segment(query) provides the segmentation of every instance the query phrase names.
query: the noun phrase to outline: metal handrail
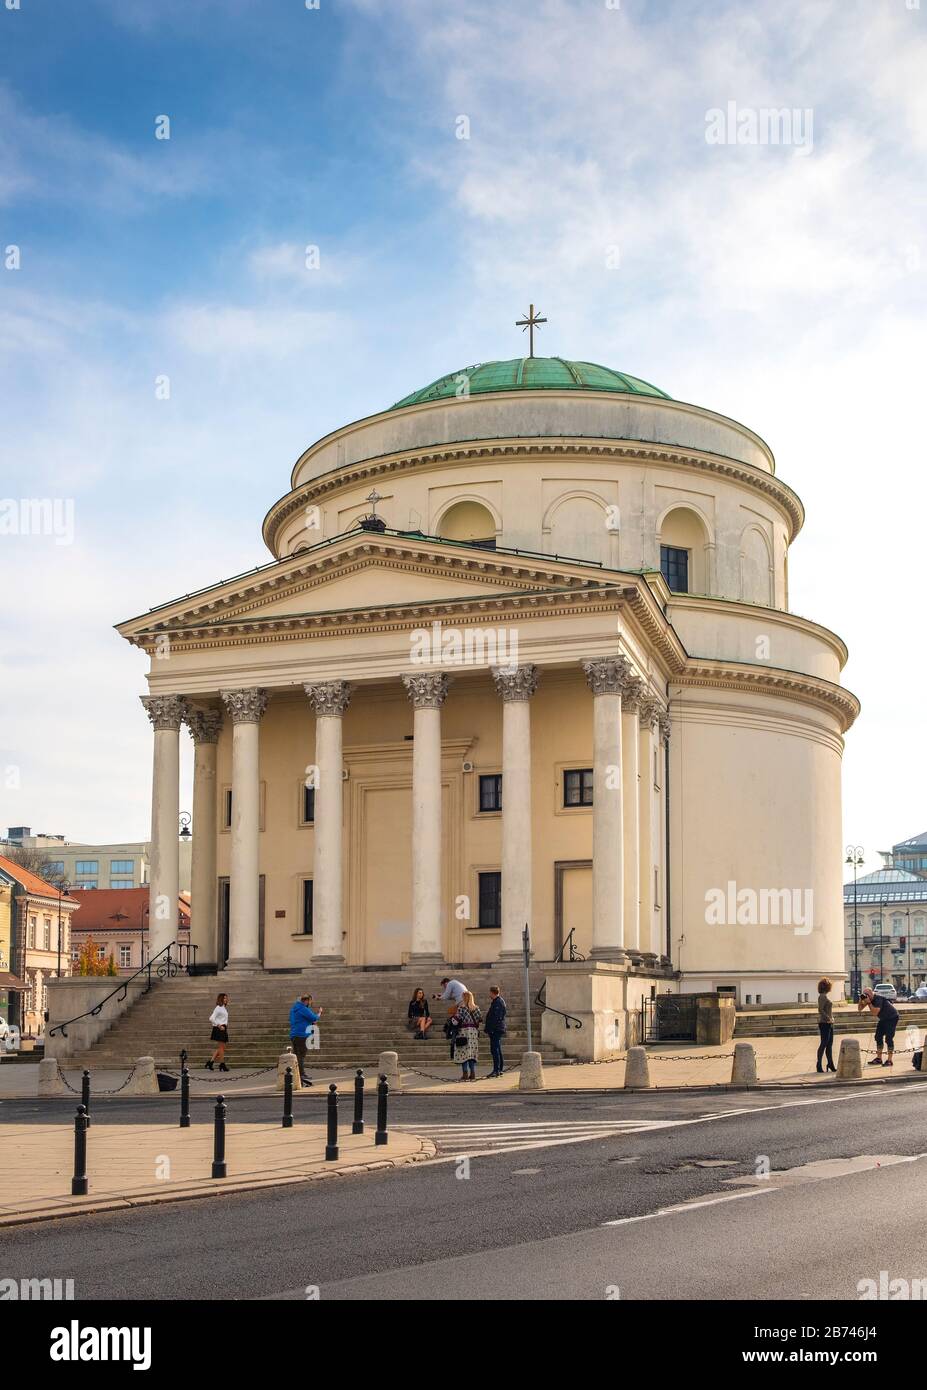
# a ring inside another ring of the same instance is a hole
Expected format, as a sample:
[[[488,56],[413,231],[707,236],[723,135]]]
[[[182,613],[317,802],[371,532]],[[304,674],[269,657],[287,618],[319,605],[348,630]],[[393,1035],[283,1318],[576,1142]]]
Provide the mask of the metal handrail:
[[[564,953],[569,946],[569,962],[584,961],[587,957],[576,949],[573,943],[575,928],[572,927],[554,959],[554,963],[563,963]]]
[[[176,945],[180,952],[186,945],[188,952],[192,944],[172,941],[153,956],[132,975],[126,978],[92,1008],[48,1030],[46,1036],[50,1037],[59,1033],[63,1037],[68,1037],[67,1028],[72,1024],[86,1017],[95,1017],[99,1015],[107,1002],[117,995],[122,999],[126,999],[129,985],[142,974],[147,974],[147,984],[144,993],[149,992],[152,986],[152,966],[158,963],[155,973],[158,979],[175,977],[180,969],[185,969],[190,974],[189,956],[185,967],[177,960],[171,958],[171,950]],[[196,947],[193,945],[194,963]]]
[[[553,1012],[566,1020],[565,1025],[568,1030],[571,1026],[571,1022],[578,1030],[582,1028],[583,1024],[582,1020],[575,1016],[555,1008],[547,1004],[544,996],[546,987],[546,977],[537,993],[535,1003],[543,1010]]]

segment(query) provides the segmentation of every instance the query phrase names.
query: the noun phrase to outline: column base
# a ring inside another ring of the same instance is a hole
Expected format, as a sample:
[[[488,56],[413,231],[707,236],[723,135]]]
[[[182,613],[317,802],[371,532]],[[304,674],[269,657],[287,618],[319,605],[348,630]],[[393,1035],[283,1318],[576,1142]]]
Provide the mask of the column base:
[[[635,948],[629,948],[627,951],[629,961],[632,966],[639,967],[643,965],[645,960],[644,953]]]
[[[262,962],[256,958],[230,958],[223,967],[223,971],[238,973],[263,973],[264,967]]]
[[[407,969],[411,967],[419,969],[438,969],[449,968],[442,952],[438,951],[433,952],[423,951],[421,952],[411,952],[402,968]]]
[[[500,950],[493,964],[510,966],[514,964],[523,964],[524,960],[524,954],[523,950],[520,946],[519,948],[505,949]],[[529,961],[534,961],[534,953],[530,952]]]
[[[590,958],[594,960],[600,960],[615,963],[631,963],[628,953],[621,947],[616,946],[614,947],[593,947],[590,952]]]
[[[653,952],[643,952],[641,964],[647,968],[656,968],[659,964],[659,958],[657,954]]]
[[[321,966],[328,966],[343,967],[346,963],[344,955],[333,955],[325,954],[323,955],[313,955],[307,968],[310,969]]]

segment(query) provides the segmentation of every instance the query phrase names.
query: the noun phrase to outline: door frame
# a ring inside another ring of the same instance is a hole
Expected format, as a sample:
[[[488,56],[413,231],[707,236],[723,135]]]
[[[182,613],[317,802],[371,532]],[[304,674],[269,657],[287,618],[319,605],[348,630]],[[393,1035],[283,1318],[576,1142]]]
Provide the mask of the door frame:
[[[564,942],[563,899],[563,880],[565,872],[569,869],[593,869],[593,859],[580,859],[578,860],[558,860],[554,862],[554,956],[556,957],[562,949]]]

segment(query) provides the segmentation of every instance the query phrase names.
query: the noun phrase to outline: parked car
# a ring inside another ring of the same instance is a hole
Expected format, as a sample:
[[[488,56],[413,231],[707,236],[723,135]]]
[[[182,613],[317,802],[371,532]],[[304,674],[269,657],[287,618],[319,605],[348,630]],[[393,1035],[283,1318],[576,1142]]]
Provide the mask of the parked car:
[[[913,998],[919,1001],[923,1001],[927,1000],[927,984],[921,984],[914,992]]]
[[[889,982],[883,982],[873,986],[873,994],[883,997],[893,1002],[898,996],[895,986]]]

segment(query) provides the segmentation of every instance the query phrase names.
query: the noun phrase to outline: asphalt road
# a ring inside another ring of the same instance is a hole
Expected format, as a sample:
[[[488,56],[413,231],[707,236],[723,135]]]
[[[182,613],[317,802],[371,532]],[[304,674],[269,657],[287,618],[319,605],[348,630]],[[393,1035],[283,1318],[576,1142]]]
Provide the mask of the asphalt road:
[[[871,1090],[660,1096],[553,1096],[484,1099],[396,1097],[391,1121],[437,1138],[440,1160],[393,1172],[79,1219],[7,1230],[4,1239],[4,1277],[72,1277],[80,1299],[452,1299],[464,1281],[473,1299],[601,1299],[681,1299],[859,1298],[858,1283],[867,1278],[927,1279],[927,1241],[918,1218],[927,1200],[927,1090],[911,1083]],[[160,1102],[97,1102],[94,1123],[165,1115]],[[4,1102],[0,1118],[70,1118],[73,1106],[60,1102]],[[265,1118],[279,1109],[276,1098],[237,1101],[236,1119]],[[321,1118],[321,1107],[306,1101],[298,1114]]]

